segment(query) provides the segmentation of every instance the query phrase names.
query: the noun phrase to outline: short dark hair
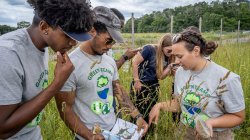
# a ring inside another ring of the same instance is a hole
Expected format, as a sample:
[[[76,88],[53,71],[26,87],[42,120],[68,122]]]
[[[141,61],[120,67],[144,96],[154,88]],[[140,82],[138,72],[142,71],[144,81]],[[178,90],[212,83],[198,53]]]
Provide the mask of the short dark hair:
[[[98,21],[94,22],[94,25],[93,26],[97,33],[104,33],[108,32],[108,31],[104,23]]]
[[[66,32],[72,32],[79,33],[85,31],[83,32],[88,32],[92,28],[94,21],[94,12],[90,9],[90,5],[84,0],[27,0],[28,3],[33,7],[35,14],[34,18],[33,19],[33,24],[37,24],[42,20],[46,21],[52,28],[60,27]]]

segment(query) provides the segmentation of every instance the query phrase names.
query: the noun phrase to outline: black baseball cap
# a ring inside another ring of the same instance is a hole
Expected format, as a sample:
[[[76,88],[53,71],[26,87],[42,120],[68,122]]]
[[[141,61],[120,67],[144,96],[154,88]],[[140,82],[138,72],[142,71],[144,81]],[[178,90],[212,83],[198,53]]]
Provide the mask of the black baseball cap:
[[[90,35],[86,32],[77,33],[73,32],[66,32],[64,31],[65,34],[71,38],[75,40],[80,42],[85,41],[86,41],[92,38],[91,35]]]
[[[124,41],[121,34],[121,22],[120,20],[113,11],[109,8],[102,6],[98,6],[94,8],[94,11],[96,16],[96,20],[104,24],[106,27],[111,37],[118,43],[124,43]]]

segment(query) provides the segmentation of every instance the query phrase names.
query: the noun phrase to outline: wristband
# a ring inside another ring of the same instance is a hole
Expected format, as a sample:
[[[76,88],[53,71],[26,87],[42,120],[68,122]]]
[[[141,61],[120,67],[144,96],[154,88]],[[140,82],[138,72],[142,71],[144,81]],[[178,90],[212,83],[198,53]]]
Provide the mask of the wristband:
[[[129,59],[127,55],[126,56],[125,54],[121,56],[123,57],[125,61]]]

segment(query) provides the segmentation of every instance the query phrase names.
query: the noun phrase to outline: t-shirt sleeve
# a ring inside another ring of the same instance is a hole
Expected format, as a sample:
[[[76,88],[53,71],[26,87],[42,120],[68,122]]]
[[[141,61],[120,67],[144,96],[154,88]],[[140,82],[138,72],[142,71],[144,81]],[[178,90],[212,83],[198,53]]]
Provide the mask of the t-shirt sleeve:
[[[73,71],[65,83],[61,90],[62,91],[71,92],[71,91],[76,89],[76,82],[77,84],[76,80],[75,71]]]
[[[0,91],[1,89],[0,96],[0,105],[7,105],[20,103],[22,99],[23,88],[22,83],[23,85],[24,75],[23,68],[22,66],[19,58],[15,52],[8,49],[1,48],[0,53],[0,61],[1,65],[0,72]]]
[[[177,69],[174,80],[174,96],[176,96],[180,94],[181,93],[180,82],[182,80],[179,79],[180,71],[181,70]]]
[[[117,67],[115,61],[113,59],[112,63],[113,61],[112,65],[113,64],[112,66],[114,67],[114,72],[113,79],[111,80],[115,81],[119,79],[119,75]]]
[[[147,45],[148,46],[144,46],[141,52],[141,54],[144,59],[145,60],[150,57],[151,53],[152,53],[151,46]]]
[[[235,113],[243,110],[244,108],[245,110],[245,104],[244,100],[243,91],[240,79],[240,77],[238,76],[231,79],[231,80],[226,83],[226,88],[228,91],[222,94],[222,99],[224,102],[225,110],[229,113]]]

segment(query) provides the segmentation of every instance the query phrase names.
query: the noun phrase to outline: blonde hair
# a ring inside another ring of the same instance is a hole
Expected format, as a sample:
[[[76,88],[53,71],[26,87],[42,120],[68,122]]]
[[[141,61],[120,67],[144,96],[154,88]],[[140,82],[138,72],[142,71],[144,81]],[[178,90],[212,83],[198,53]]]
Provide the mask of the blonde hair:
[[[155,45],[156,49],[156,74],[158,79],[160,79],[161,76],[163,71],[163,64],[165,56],[163,52],[163,48],[165,47],[169,47],[172,46],[172,37],[170,33],[166,33],[166,34],[162,36],[157,45]],[[168,63],[173,61],[171,59],[171,57],[168,58]]]

